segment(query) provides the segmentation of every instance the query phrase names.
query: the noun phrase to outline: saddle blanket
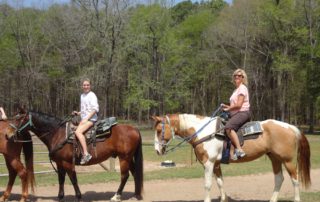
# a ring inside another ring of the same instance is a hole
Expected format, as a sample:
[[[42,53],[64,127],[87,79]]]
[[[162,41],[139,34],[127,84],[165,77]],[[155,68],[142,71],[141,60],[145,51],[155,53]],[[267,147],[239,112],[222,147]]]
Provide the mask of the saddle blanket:
[[[85,134],[85,136],[87,140],[93,138],[101,138],[111,133],[111,127],[117,124],[117,121],[115,117],[109,117],[102,120],[97,121],[94,125],[94,126],[89,129]],[[71,122],[67,122],[66,125],[66,139],[71,140],[73,140],[75,137],[74,131],[76,130],[76,126],[74,126]]]

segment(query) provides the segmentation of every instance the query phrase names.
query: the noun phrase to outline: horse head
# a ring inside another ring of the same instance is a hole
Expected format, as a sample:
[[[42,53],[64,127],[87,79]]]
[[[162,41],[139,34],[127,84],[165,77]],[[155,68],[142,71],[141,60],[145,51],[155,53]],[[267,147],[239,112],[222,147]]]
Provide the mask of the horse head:
[[[29,114],[25,108],[23,107],[18,107],[16,111],[16,113],[12,120],[11,124],[10,122],[10,126],[7,130],[7,131],[6,135],[8,139],[20,139],[22,135],[23,132],[28,131],[27,128],[30,125],[31,121],[30,117],[27,115]]]
[[[155,122],[154,129],[155,129],[155,133],[154,146],[156,151],[158,155],[162,155],[166,153],[166,149],[170,142],[174,137],[175,133],[175,131],[174,126],[173,128],[171,124],[170,117],[168,116],[152,116],[152,118]]]

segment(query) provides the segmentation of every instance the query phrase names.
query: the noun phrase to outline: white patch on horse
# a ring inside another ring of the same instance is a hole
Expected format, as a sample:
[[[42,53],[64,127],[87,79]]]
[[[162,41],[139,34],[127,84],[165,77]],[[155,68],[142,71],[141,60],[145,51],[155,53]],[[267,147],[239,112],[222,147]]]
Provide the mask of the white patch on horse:
[[[159,144],[159,140],[157,136],[157,132],[155,132],[155,136],[154,140],[155,144],[154,143],[155,150],[160,152]]]
[[[205,117],[199,118],[198,116],[189,114],[181,114],[183,115],[179,115],[180,125],[180,129],[182,130],[186,130],[192,128],[194,129],[197,134],[197,136],[198,140],[205,137],[209,135],[211,135],[217,132],[216,130],[217,120],[215,116],[215,118],[209,117]],[[218,142],[215,138],[211,138],[213,139],[203,142],[203,147],[207,152],[210,161],[219,160],[220,160],[222,156],[221,152],[218,151],[219,146],[216,145],[219,144],[223,144],[223,142],[219,141]]]
[[[263,124],[268,122],[271,121],[276,124],[284,128],[293,130],[296,136],[296,137],[300,137],[301,134],[299,129],[295,126],[281,121],[273,120],[267,120],[260,123]]]
[[[185,114],[181,114],[183,115],[179,115],[180,125],[180,129],[182,130],[186,130],[192,128],[194,129],[197,134],[198,139],[200,139],[204,137],[212,134],[216,132],[216,118],[207,117],[199,118],[199,117],[195,115]]]

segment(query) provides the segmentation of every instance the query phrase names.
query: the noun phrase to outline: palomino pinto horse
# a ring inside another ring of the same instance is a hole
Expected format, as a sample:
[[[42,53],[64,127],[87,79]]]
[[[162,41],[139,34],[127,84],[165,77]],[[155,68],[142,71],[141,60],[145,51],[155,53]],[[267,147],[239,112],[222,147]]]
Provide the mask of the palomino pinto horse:
[[[270,202],[276,202],[278,198],[278,194],[284,179],[282,171],[282,165],[283,163],[290,176],[294,187],[294,202],[300,201],[299,184],[299,179],[305,188],[311,184],[310,177],[310,151],[309,144],[306,138],[295,126],[282,122],[274,120],[267,120],[260,122],[263,129],[262,134],[256,139],[246,140],[243,146],[243,149],[247,155],[245,157],[235,161],[231,160],[230,162],[247,162],[258,158],[266,154],[271,160],[273,169],[275,184],[272,196]],[[203,164],[205,172],[205,202],[211,202],[210,191],[212,184],[212,173],[214,173],[220,192],[222,202],[229,201],[224,189],[220,163],[222,156],[223,144],[223,140],[212,135],[217,132],[216,125],[217,117],[213,118],[187,114],[174,114],[161,117],[154,116],[155,124],[155,149],[160,156],[165,153],[169,141],[176,135],[181,137],[188,141],[194,148],[195,154],[198,160]],[[211,134],[212,138],[199,144],[197,142],[201,139]],[[294,156],[297,156],[298,175],[294,161]]]
[[[121,194],[129,176],[129,170],[134,177],[135,189],[134,197],[139,200],[142,200],[143,178],[143,165],[142,142],[141,136],[139,130],[129,125],[118,124],[112,127],[110,136],[106,138],[103,142],[96,142],[96,156],[93,147],[89,146],[89,151],[92,155],[92,159],[85,165],[91,165],[100,163],[106,160],[110,157],[118,157],[120,162],[121,182],[117,191],[110,201],[121,201]],[[73,144],[61,144],[66,139],[66,127],[62,120],[46,114],[37,112],[27,112],[23,111],[24,115],[19,124],[20,132],[22,135],[29,130],[36,134],[48,148],[52,160],[56,162],[58,172],[59,188],[58,197],[61,201],[64,197],[64,189],[65,175],[67,173],[73,185],[77,199],[77,200],[81,200],[81,193],[78,185],[77,178],[73,163]]]
[[[31,141],[27,141],[15,142],[11,140],[8,140],[7,135],[11,135],[15,133],[14,128],[11,126],[9,121],[0,121],[0,153],[2,153],[4,157],[8,171],[9,179],[6,190],[0,198],[0,201],[7,201],[10,195],[15,179],[17,175],[20,177],[22,186],[22,193],[21,197],[20,202],[24,202],[27,201],[28,195],[28,187],[30,184],[32,192],[34,189],[34,183],[33,160],[33,147]],[[26,166],[25,168],[20,159],[20,154],[23,149],[25,160]],[[26,138],[30,140],[31,137],[27,135]]]

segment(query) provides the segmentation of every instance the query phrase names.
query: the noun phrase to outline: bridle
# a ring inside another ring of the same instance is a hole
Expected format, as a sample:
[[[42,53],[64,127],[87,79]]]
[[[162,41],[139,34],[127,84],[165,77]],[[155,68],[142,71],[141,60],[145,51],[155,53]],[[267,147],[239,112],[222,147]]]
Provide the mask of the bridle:
[[[24,116],[19,122],[18,126],[14,126],[16,125],[10,123],[10,126],[16,130],[16,133],[18,133],[18,135],[21,135],[21,132],[29,126],[32,127],[34,126],[32,121],[32,117],[31,114],[27,113]],[[24,124],[23,124],[28,117],[29,117],[28,121]]]
[[[29,113],[25,113],[23,118],[20,118],[21,115],[16,115],[14,119],[17,120],[19,120],[19,123],[16,125],[12,123],[9,124],[11,128],[12,127],[15,131],[15,134],[10,138],[12,138],[14,142],[32,142],[32,140],[31,139],[27,140],[20,140],[18,137],[24,134],[21,133],[29,126],[32,127],[34,127],[32,120],[32,118],[30,114]],[[28,118],[28,121],[25,120]]]
[[[162,125],[161,130],[161,139],[159,143],[159,141],[155,141],[155,144],[157,144],[161,146],[162,147],[166,147],[170,144],[173,139],[175,139],[175,134],[174,130],[171,126],[170,118],[166,115],[165,118],[164,116],[161,122]],[[166,121],[167,121],[170,128],[172,138],[167,142],[165,140],[165,129]]]

